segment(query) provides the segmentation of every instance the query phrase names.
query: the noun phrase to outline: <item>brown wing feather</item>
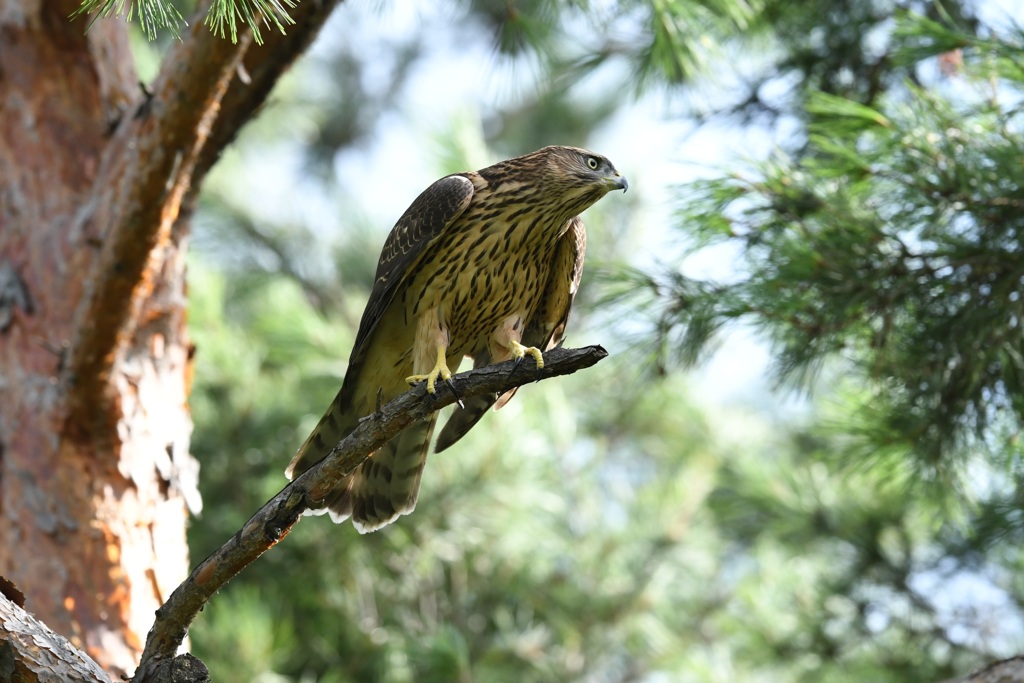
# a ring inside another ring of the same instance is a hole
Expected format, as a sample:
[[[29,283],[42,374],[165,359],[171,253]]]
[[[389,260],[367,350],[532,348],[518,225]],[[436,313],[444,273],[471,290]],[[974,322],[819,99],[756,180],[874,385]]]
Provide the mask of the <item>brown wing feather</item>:
[[[376,327],[385,309],[390,305],[399,286],[412,271],[416,263],[447,226],[459,217],[470,204],[474,191],[473,182],[464,174],[455,174],[438,180],[417,197],[392,229],[382,249],[376,272],[375,283],[362,317],[354,345],[353,356],[361,349]]]
[[[375,283],[362,317],[343,384],[331,405],[316,427],[299,449],[286,470],[289,479],[304,471],[323,458],[338,441],[352,431],[358,423],[359,411],[354,409],[352,398],[360,380],[364,356],[379,322],[394,299],[396,291],[428,248],[465,210],[471,202],[474,190],[473,183],[466,174],[456,174],[437,180],[416,198],[395,225],[385,242],[377,268]]]
[[[569,228],[556,245],[553,255],[554,261],[548,282],[535,313],[527,323],[522,342],[525,346],[534,346],[545,351],[561,345],[574,298],[581,280],[586,246],[586,230],[581,218],[577,216],[570,220]],[[461,439],[483,416],[492,405],[497,409],[505,405],[516,393],[514,388],[498,397],[481,396],[465,401],[467,408],[454,411],[442,430],[437,441],[435,452],[441,452]],[[484,350],[474,356],[474,368],[486,366],[492,361],[488,352]]]
[[[587,237],[584,224],[580,216],[570,219],[570,226],[557,245],[555,255],[556,261],[541,306],[527,325],[522,342],[525,346],[535,346],[544,350],[548,350],[561,345],[573,302],[582,278]]]

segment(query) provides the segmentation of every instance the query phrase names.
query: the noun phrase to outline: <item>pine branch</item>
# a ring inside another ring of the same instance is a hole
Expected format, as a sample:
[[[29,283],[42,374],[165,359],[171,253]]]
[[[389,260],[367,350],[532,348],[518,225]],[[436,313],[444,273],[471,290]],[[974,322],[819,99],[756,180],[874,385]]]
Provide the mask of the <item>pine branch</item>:
[[[220,39],[230,36],[231,42],[236,44],[242,31],[247,28],[257,45],[263,43],[261,27],[272,27],[284,35],[286,25],[294,25],[297,21],[288,13],[298,5],[297,0],[212,0],[201,23]],[[94,14],[90,26],[99,18],[120,17],[124,16],[129,22],[137,18],[144,33],[150,40],[156,39],[158,32],[163,29],[170,31],[175,38],[180,38],[179,29],[188,24],[170,0],[82,0],[80,8],[72,14],[72,18],[88,14]]]
[[[255,513],[231,539],[194,569],[189,578],[176,589],[157,613],[156,621],[149,634],[140,666],[132,680],[136,683],[153,683],[170,679],[167,673],[190,624],[212,595],[246,567],[286,536],[304,511],[308,510],[373,453],[408,426],[455,402],[455,396],[442,389],[433,398],[429,398],[422,383],[391,401],[363,422],[320,462],[290,483]],[[579,349],[554,349],[546,353],[544,369],[538,371],[528,362],[518,367],[511,361],[458,374],[453,379],[463,399],[480,395],[500,393],[531,382],[569,374],[593,365],[608,355],[600,345]]]

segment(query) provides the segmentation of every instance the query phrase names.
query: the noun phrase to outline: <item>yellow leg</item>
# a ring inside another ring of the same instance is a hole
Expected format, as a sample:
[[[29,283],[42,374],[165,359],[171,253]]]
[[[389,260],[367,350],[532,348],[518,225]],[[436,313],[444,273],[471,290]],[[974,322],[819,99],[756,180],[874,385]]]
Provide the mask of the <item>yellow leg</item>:
[[[508,346],[513,358],[517,359],[517,366],[527,354],[534,358],[538,370],[544,368],[544,362],[541,350],[535,347],[526,347],[515,340],[510,340]]]
[[[422,381],[426,380],[427,384],[427,393],[434,394],[436,390],[435,386],[438,379],[450,384],[452,374],[447,365],[445,353],[446,349],[444,346],[439,346],[437,350],[437,359],[434,367],[427,374],[419,375],[411,375],[405,379],[409,384],[414,385]]]

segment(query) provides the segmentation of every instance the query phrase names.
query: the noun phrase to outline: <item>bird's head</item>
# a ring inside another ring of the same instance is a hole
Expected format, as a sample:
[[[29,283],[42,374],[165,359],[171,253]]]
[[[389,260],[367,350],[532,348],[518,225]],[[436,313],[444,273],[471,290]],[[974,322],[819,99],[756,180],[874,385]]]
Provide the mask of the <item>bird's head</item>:
[[[628,189],[628,182],[605,156],[580,148],[563,146],[551,146],[539,150],[535,154],[547,160],[550,169],[563,181],[570,185],[592,192],[599,189],[601,196],[610,191],[620,189],[624,191]]]
[[[570,218],[579,214],[612,190],[627,189],[628,183],[607,158],[584,149],[564,146],[549,146],[528,154],[501,162],[476,172],[494,187],[528,196],[535,207],[543,213],[550,214],[552,224],[561,226]]]

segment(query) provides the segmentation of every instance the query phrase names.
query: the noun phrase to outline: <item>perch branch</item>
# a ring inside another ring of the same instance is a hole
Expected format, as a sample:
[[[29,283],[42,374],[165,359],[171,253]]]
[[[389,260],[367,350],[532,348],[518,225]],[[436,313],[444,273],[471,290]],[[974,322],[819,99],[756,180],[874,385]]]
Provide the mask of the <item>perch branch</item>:
[[[231,539],[194,569],[188,579],[177,588],[157,613],[156,621],[149,634],[140,666],[132,680],[136,683],[161,681],[160,669],[170,662],[183,641],[189,625],[213,594],[287,534],[303,512],[325,498],[327,493],[373,453],[408,426],[455,401],[451,392],[439,391],[430,399],[421,384],[389,402],[359,426],[316,465],[295,479],[255,513]],[[463,398],[503,392],[530,382],[572,373],[593,365],[608,355],[600,345],[578,349],[553,349],[545,354],[545,367],[538,371],[529,361],[518,367],[511,361],[458,374],[453,378]]]

